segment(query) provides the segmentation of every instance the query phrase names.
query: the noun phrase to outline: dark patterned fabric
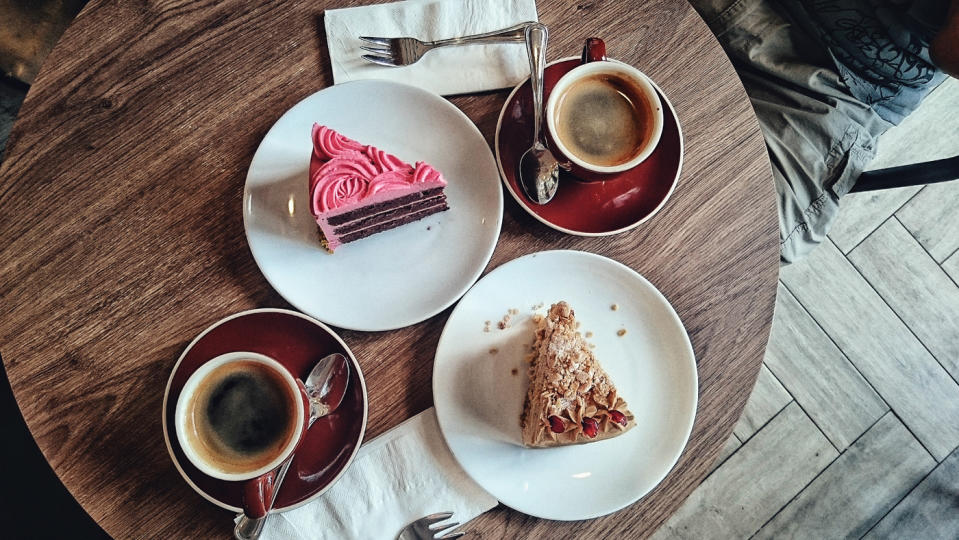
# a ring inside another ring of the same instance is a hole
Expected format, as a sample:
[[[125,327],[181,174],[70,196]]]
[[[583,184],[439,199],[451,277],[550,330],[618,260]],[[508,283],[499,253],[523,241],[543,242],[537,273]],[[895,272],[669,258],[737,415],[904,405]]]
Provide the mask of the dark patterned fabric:
[[[924,96],[945,78],[930,61],[928,49],[937,23],[943,21],[948,7],[945,1],[929,0],[922,2],[898,2],[886,0],[801,0],[812,25],[835,61],[838,70],[853,96],[874,108],[886,121],[897,124],[917,106]]]

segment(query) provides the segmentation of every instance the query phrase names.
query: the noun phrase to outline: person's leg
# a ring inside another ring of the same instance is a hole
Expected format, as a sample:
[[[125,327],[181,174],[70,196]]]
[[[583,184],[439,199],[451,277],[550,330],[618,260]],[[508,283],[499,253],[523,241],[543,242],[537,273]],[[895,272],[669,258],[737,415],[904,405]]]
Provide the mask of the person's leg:
[[[838,199],[847,192],[875,152],[875,138],[889,127],[871,108],[851,96],[836,70],[832,58],[819,41],[805,28],[794,23],[780,4],[763,0],[692,0],[692,4],[708,23],[735,66],[755,110],[767,144],[779,201],[782,261],[792,263],[823,241],[838,212]]]

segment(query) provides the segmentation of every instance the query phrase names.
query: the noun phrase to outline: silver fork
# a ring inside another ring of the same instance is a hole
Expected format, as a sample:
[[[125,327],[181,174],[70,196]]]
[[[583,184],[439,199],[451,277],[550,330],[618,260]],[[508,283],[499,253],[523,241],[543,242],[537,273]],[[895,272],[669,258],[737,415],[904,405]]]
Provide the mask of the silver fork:
[[[441,524],[440,522],[444,521],[452,517],[452,512],[443,512],[432,514],[419,519],[404,527],[399,533],[396,540],[451,540],[460,537],[467,533],[461,531],[451,532],[451,530],[459,525],[459,523],[451,523]],[[440,536],[445,530],[446,534]]]
[[[413,64],[429,51],[435,48],[454,45],[465,45],[489,43],[525,43],[525,28],[534,22],[528,21],[504,29],[486,33],[429,42],[410,37],[387,38],[379,37],[361,36],[359,39],[371,44],[373,46],[363,46],[362,49],[376,54],[361,55],[366,60],[376,64],[395,67]]]

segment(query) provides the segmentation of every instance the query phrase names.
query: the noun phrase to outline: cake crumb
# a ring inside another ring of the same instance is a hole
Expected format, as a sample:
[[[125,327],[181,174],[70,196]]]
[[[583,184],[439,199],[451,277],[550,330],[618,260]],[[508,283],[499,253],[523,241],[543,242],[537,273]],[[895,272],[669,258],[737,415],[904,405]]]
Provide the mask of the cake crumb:
[[[589,331],[586,331],[585,336],[586,338],[590,338],[593,337],[593,332]]]
[[[538,324],[543,320],[544,316],[540,314],[534,314],[532,318],[532,321],[537,324]]]
[[[516,368],[512,368],[511,370],[511,374],[515,376],[516,375],[518,374],[518,369]]]
[[[617,311],[619,308],[618,304],[615,303],[611,305],[610,308],[613,311]]]
[[[625,329],[621,329],[617,331],[617,335],[620,337],[624,336],[627,332],[627,330]]]
[[[427,229],[429,231],[431,230],[431,226],[427,226],[426,230]]]
[[[503,330],[510,327],[510,323],[513,316],[519,313],[519,310],[511,307],[503,317],[497,324],[497,327],[501,330]]]
[[[534,310],[538,310],[544,307],[544,303],[541,302],[533,306],[531,306],[531,310],[536,311]]]
[[[490,348],[489,350],[489,354],[491,355],[495,355],[499,352],[497,348]]]
[[[488,321],[485,321],[484,329],[483,331],[488,333],[491,329],[491,321],[487,320]]]
[[[595,344],[593,343],[589,343],[588,345],[590,349],[594,349],[595,348]]]

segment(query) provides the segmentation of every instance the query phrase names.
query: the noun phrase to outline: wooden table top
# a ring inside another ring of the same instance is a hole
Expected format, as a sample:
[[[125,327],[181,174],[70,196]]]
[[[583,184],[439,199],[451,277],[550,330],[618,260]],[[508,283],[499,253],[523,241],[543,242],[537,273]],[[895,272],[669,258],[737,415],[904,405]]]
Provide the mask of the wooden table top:
[[[23,415],[47,460],[81,505],[114,537],[229,537],[233,516],[202,499],[182,480],[167,454],[160,425],[163,390],[172,366],[191,339],[204,328],[228,314],[255,307],[290,307],[268,284],[254,262],[244,236],[241,211],[242,188],[253,153],[272,123],[296,102],[333,82],[322,20],[324,9],[348,4],[328,0],[91,2],[86,6],[48,58],[22,106],[0,169],[0,344],[3,361]],[[699,368],[699,405],[692,436],[677,466],[653,492],[635,504],[601,519],[566,523],[536,519],[501,506],[475,519],[471,527],[483,537],[639,537],[652,533],[704,478],[740,415],[761,365],[772,318],[778,272],[778,225],[773,184],[760,130],[733,68],[701,19],[684,0],[622,1],[539,0],[540,19],[550,27],[549,60],[576,54],[585,36],[604,37],[612,55],[639,67],[659,83],[677,111],[685,135],[685,162],[679,184],[665,208],[651,221],[617,237],[587,238],[564,235],[535,222],[507,195],[501,237],[486,271],[524,254],[547,249],[577,249],[605,255],[635,268],[664,293],[688,328]],[[387,333],[340,332],[357,356],[367,379],[370,409],[367,439],[432,406],[430,360],[450,309],[422,323]],[[452,98],[490,142],[507,90]]]

